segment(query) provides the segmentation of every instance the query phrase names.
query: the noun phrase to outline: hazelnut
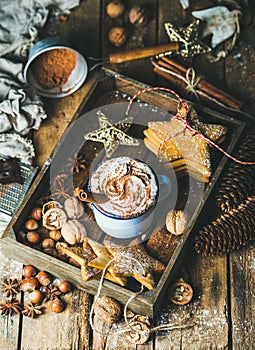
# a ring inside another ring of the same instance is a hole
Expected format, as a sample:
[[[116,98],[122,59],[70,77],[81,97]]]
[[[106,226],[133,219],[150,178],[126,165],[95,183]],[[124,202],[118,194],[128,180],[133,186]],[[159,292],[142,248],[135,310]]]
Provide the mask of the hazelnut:
[[[26,236],[27,237],[27,241],[33,245],[37,245],[41,240],[41,237],[39,233],[35,231],[29,231]]]
[[[119,303],[114,299],[110,297],[104,296],[102,297],[97,299],[96,304],[95,302],[94,310],[95,316],[96,316],[103,321],[107,322],[108,323],[112,323],[116,321],[121,317],[122,313],[122,309]]]
[[[169,288],[168,292],[169,298],[171,302],[177,305],[185,305],[190,302],[193,296],[193,291],[192,287],[181,278]]]
[[[175,235],[179,235],[183,234],[187,226],[188,220],[187,214],[183,211],[181,210],[170,210],[167,215],[166,218],[166,227],[169,232]]]
[[[65,302],[62,300],[58,298],[54,298],[50,303],[50,310],[53,312],[57,313],[61,313],[65,308]]]
[[[142,6],[136,5],[130,10],[129,15],[129,19],[130,23],[138,27],[142,27],[142,26],[146,25],[147,21],[147,13],[146,9]]]
[[[52,230],[51,230],[49,234],[50,238],[57,242],[58,241],[62,238],[62,234],[61,234],[60,230],[54,229]]]
[[[16,233],[17,239],[18,241],[22,243],[26,242],[26,233],[23,231],[21,230]]]
[[[29,294],[29,299],[31,303],[36,304],[40,304],[42,302],[44,295],[42,291],[38,290],[35,290]]]
[[[51,238],[46,238],[42,240],[41,244],[43,249],[54,248],[55,246],[55,241]]]
[[[110,31],[108,35],[109,41],[114,45],[117,47],[118,47],[122,46],[125,42],[127,38],[126,30],[122,27],[113,27]]]
[[[71,291],[72,287],[73,286],[69,283],[71,282],[65,281],[63,281],[58,284],[58,288],[61,292],[65,294]]]
[[[31,265],[27,265],[25,266],[24,267],[22,273],[25,278],[33,277],[36,276],[37,272],[35,267]]]
[[[107,15],[112,18],[116,18],[122,15],[125,9],[123,3],[121,1],[115,0],[114,0],[107,5],[106,10]]]
[[[30,218],[32,219],[27,220],[25,224],[25,226],[24,224],[26,230],[31,231],[36,230],[39,226],[38,222],[34,219]]]
[[[50,275],[46,272],[45,271],[41,271],[39,272],[37,277],[40,284],[44,286],[46,286],[50,284],[51,283],[51,279]]]
[[[57,257],[57,253],[55,249],[53,248],[47,248],[43,249],[43,251],[44,253],[52,256]]]
[[[20,289],[24,292],[31,292],[38,288],[39,287],[39,283],[37,278],[33,277],[28,277],[30,278],[25,278],[25,279],[21,281],[20,285]]]
[[[33,208],[30,214],[33,219],[37,221],[41,220],[42,216],[42,212],[41,208],[37,207]]]

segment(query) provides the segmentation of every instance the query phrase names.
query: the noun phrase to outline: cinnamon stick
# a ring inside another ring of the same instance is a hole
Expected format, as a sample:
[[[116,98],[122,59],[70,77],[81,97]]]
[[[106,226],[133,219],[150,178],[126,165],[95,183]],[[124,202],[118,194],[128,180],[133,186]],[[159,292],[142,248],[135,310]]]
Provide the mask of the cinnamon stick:
[[[166,79],[174,85],[175,89],[177,89],[180,94],[180,92],[184,93],[187,86],[185,82],[179,79],[174,76],[163,71],[156,67],[154,67],[154,72]],[[216,104],[217,103],[210,100],[208,96],[207,98],[206,95],[200,95],[198,90],[199,99],[201,103],[211,108],[215,108],[215,107],[219,108],[220,107]]]
[[[78,198],[80,200],[84,202],[87,202],[97,204],[102,204],[108,201],[110,199],[105,195],[92,193],[79,188],[80,187],[78,187],[74,189],[74,196]]]
[[[217,100],[227,106],[236,109],[240,110],[244,104],[242,102],[234,98],[228,94],[209,83],[205,79],[201,79],[196,86],[196,91],[200,90],[210,97]],[[167,57],[163,57],[158,61],[158,65],[162,66],[186,79],[186,75],[187,71],[186,68],[174,61]],[[174,79],[177,84],[175,77],[175,79],[169,74],[165,73],[164,75],[159,73],[159,69],[153,70],[157,73],[163,76],[167,79],[173,81]],[[179,83],[183,90],[183,81],[179,78]]]

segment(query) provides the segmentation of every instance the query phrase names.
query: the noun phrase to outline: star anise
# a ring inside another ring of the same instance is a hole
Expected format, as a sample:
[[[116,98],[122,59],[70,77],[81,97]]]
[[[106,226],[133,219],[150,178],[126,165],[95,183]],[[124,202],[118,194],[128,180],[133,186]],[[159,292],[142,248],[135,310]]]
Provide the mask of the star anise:
[[[12,316],[15,314],[19,314],[22,310],[22,304],[18,301],[15,299],[8,300],[8,299],[3,302],[0,302],[0,314],[6,316]]]
[[[19,283],[17,279],[16,278],[14,279],[8,278],[3,281],[3,289],[2,287],[1,291],[6,294],[6,297],[9,297],[13,298],[15,295],[19,293]]]
[[[56,298],[59,298],[62,294],[62,292],[57,287],[52,284],[51,284],[47,286],[46,285],[43,289],[44,294],[45,292],[45,296],[43,302],[51,301],[52,300]]]
[[[82,155],[76,156],[75,155],[73,159],[72,157],[68,159],[66,166],[67,171],[71,171],[70,170],[75,173],[78,173],[83,170],[86,169],[87,165],[87,162]]]
[[[81,154],[79,157],[78,155],[75,159],[73,168],[73,172],[78,173],[84,169],[86,169],[87,165],[87,162]]]
[[[26,316],[34,319],[35,318],[39,315],[42,314],[44,306],[42,305],[35,305],[31,303],[27,305],[26,303],[24,306],[24,311],[23,309],[22,314]]]
[[[51,195],[54,199],[55,200],[62,200],[68,198],[71,194],[72,196],[72,189],[71,191],[72,186],[71,181],[69,177],[69,175],[64,173],[65,174],[58,174],[53,180],[51,184],[51,189],[52,195]]]

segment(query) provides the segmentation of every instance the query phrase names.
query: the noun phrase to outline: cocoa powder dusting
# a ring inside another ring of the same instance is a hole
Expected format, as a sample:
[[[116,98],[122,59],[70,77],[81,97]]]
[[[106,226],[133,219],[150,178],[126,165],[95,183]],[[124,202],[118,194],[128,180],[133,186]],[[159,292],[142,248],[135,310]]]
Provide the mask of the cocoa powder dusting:
[[[72,72],[75,67],[76,61],[76,56],[75,52],[69,49],[62,48],[60,49],[54,49],[46,52],[39,56],[32,64],[32,70],[39,84],[43,87],[48,89],[55,88],[61,88],[67,81]]]

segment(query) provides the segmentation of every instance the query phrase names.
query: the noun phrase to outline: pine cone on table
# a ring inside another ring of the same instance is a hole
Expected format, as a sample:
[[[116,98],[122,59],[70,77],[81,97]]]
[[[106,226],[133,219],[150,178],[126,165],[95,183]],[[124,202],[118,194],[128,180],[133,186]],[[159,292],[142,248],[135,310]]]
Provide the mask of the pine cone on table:
[[[195,251],[202,256],[210,256],[221,255],[230,251],[239,249],[248,244],[255,239],[255,196],[247,198],[245,202],[241,204],[236,208],[224,213],[213,222],[202,229],[195,238]]]
[[[255,182],[254,180],[255,166],[251,165],[244,165],[237,163],[231,163],[226,175],[223,178],[221,186],[217,195],[216,196],[217,204],[220,209],[225,212],[237,207],[246,200],[248,196],[253,196],[255,193]],[[236,155],[235,156],[239,159],[243,161],[255,161],[255,132],[254,128],[251,132],[247,133]]]

